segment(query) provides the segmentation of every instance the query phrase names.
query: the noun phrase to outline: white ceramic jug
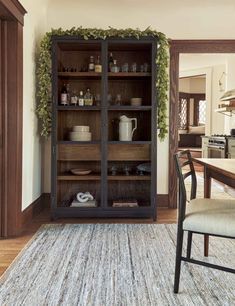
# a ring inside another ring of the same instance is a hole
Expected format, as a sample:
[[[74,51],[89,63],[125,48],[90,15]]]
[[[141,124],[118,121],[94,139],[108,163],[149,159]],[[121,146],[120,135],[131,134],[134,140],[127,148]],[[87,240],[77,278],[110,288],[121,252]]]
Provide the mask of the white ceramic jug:
[[[128,118],[128,117],[124,115],[120,117],[119,126],[119,140],[122,141],[132,141],[133,134],[134,132],[137,128],[137,118]],[[134,121],[134,128],[132,128],[132,121]]]

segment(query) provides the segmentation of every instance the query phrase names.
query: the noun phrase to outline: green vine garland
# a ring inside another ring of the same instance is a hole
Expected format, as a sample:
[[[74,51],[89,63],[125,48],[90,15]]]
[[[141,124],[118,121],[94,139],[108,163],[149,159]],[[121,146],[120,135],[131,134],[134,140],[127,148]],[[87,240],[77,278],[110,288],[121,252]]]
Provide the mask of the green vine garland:
[[[168,94],[167,96],[168,88],[168,74],[167,70],[168,66],[168,40],[164,34],[148,28],[143,31],[136,29],[118,29],[110,28],[106,30],[90,28],[81,28],[83,27],[76,28],[74,27],[69,30],[57,29],[52,29],[51,32],[47,32],[41,41],[39,59],[37,70],[37,76],[38,90],[37,94],[38,98],[38,104],[36,109],[36,113],[41,123],[41,135],[47,137],[49,136],[51,129],[51,82],[51,37],[54,35],[58,35],[62,36],[66,35],[83,37],[85,39],[105,39],[109,37],[118,37],[122,38],[127,37],[134,37],[138,39],[141,37],[146,36],[156,37],[158,42],[156,62],[157,66],[157,78],[156,83],[157,91],[158,111],[157,122],[159,131],[158,136],[163,141],[167,133],[167,108]]]

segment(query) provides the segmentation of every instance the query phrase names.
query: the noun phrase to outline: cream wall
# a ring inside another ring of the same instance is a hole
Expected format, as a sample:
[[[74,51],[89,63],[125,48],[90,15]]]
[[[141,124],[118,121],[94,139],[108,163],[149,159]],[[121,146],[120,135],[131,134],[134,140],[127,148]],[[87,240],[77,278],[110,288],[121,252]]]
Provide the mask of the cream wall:
[[[23,59],[24,64],[23,69],[24,78],[23,87],[23,161],[22,194],[22,210],[24,209],[40,196],[42,192],[41,183],[41,171],[42,167],[41,158],[41,143],[38,131],[38,122],[35,113],[35,87],[36,83],[35,76],[35,59],[40,39],[45,32],[46,24],[46,9],[47,1],[38,1],[22,0],[21,3],[28,12],[25,16],[24,35]]]
[[[37,129],[37,120],[34,114],[35,106],[35,49],[40,39],[41,35],[52,28],[69,28],[76,26],[106,28],[110,26],[119,28],[136,27],[143,29],[149,26],[162,32],[172,39],[235,39],[235,20],[234,16],[235,10],[234,0],[221,1],[217,0],[200,0],[196,1],[188,0],[150,0],[146,3],[142,0],[102,0],[98,1],[84,0],[42,0],[38,1],[20,0],[29,13],[25,16],[24,39],[24,97],[23,160],[23,208],[25,208],[43,192],[50,192],[50,142],[41,145]],[[168,193],[168,139],[163,143],[159,143],[158,150],[158,193]],[[44,169],[41,185],[41,161]]]
[[[229,56],[227,63],[227,90],[231,90],[235,88],[235,56]],[[230,129],[235,128],[235,115],[234,115],[231,117],[226,116],[225,119],[225,132],[226,134],[230,134]]]

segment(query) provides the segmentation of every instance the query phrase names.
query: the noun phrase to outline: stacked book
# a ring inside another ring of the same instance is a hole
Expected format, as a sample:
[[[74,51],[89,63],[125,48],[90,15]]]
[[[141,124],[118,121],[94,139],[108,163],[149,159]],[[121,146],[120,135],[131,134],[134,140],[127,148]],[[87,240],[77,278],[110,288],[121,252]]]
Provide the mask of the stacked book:
[[[138,207],[138,201],[135,199],[129,199],[127,200],[114,200],[113,203],[113,205],[111,206],[116,207]]]
[[[95,200],[89,200],[86,202],[80,203],[82,202],[80,202],[76,199],[74,199],[70,206],[71,207],[97,207],[97,204]]]

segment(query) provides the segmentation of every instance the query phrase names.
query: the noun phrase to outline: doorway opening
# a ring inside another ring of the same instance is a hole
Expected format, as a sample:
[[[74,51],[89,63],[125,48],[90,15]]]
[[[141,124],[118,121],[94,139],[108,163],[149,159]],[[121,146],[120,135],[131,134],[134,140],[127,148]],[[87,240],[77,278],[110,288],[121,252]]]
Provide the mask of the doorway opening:
[[[235,75],[231,73],[230,81],[226,80],[228,70],[232,71],[228,64],[225,69],[221,61],[230,58],[235,66],[235,40],[186,40],[176,40],[171,42],[170,57],[170,100],[169,147],[169,207],[173,208],[177,208],[177,179],[173,156],[179,149],[190,148],[198,151],[195,157],[203,156],[203,145],[200,143],[203,139],[202,135],[223,134],[228,132],[228,128],[231,124],[226,124],[225,117],[215,111],[219,106],[219,99],[223,96],[224,91],[235,88]],[[202,84],[198,93],[195,89],[196,85],[192,83]],[[191,96],[191,94],[200,94],[197,96]]]

